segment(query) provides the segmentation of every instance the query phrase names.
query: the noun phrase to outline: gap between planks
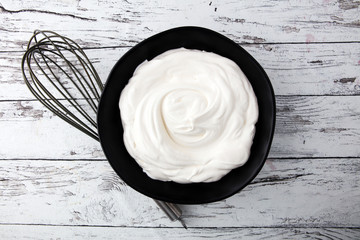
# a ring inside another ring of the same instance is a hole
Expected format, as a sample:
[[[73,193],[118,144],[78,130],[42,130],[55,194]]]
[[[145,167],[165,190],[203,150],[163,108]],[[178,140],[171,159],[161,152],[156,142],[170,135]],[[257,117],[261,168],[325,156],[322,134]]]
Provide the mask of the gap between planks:
[[[75,162],[100,162],[107,161],[107,159],[68,159],[48,158],[50,159],[42,158],[25,158],[1,159],[0,157],[0,161],[59,161],[70,162],[68,161]],[[359,159],[360,161],[360,156],[345,156],[337,157],[332,156],[330,157],[275,157],[265,159],[268,160],[272,161],[281,160],[314,160],[319,159],[317,160],[338,159]]]
[[[288,98],[297,97],[345,97],[343,96],[350,97],[359,97],[360,95],[355,94],[349,95],[331,94],[317,94],[319,95],[311,94],[295,94],[293,95],[275,95],[275,97],[284,97]],[[23,101],[30,102],[38,101],[39,100],[35,98],[33,99],[0,99],[0,102],[15,102],[20,101],[25,102]],[[75,100],[86,100],[83,98],[75,98]],[[66,99],[59,98],[56,100],[64,100]]]
[[[81,224],[83,225],[55,224],[41,224],[35,223],[37,224],[25,223],[0,223],[0,226],[42,226],[47,227],[45,226],[52,227],[82,227],[105,228],[117,228],[140,229],[183,229],[183,227],[160,226],[155,227],[151,226],[125,226],[103,225],[87,225]],[[232,226],[226,227],[198,227],[196,226],[192,227],[188,226],[188,229],[286,229],[290,228],[299,229],[305,229],[309,228],[316,229],[323,229],[327,228],[338,229],[359,229],[360,231],[360,227],[354,227],[348,226],[350,227],[334,226],[313,226],[309,227],[297,226],[276,225],[274,226],[256,226],[236,227]]]
[[[271,42],[251,43],[242,43],[236,42],[239,46],[246,45],[246,46],[265,45],[312,45],[316,45],[323,44],[321,45],[330,44],[356,44],[360,43],[360,41],[330,41],[328,42]],[[113,46],[90,47],[82,47],[83,50],[89,50],[108,49],[116,49],[127,48],[131,48],[135,46],[141,42],[137,42],[135,45],[131,45]],[[14,50],[8,51],[4,50],[0,50],[0,53],[21,53],[21,52],[25,53],[25,50]]]

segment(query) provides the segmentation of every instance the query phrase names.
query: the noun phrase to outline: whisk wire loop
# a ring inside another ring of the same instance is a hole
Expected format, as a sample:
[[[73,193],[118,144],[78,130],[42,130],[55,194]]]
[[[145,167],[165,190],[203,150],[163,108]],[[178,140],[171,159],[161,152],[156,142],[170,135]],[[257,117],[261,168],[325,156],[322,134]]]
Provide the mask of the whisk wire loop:
[[[101,93],[103,90],[103,85],[98,74],[83,50],[79,45],[69,38],[60,35],[52,31],[44,31],[36,30],[28,43],[26,51],[22,60],[22,71],[25,82],[27,86],[36,98],[46,107],[62,119],[79,130],[96,140],[99,140],[97,130],[96,115]],[[90,112],[87,108],[90,108]]]

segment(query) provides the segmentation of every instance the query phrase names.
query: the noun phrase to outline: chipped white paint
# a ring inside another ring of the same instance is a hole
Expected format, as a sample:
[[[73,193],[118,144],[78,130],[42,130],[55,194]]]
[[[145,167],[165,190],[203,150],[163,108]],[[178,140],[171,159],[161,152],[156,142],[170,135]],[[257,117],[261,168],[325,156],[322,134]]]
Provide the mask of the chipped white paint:
[[[350,44],[261,44],[242,45],[250,54],[254,56],[263,67],[271,80],[276,94],[281,95],[360,95],[360,43],[352,43]],[[1,87],[0,90],[0,100],[14,99],[35,99],[27,89],[22,78],[22,74],[19,70],[21,63],[23,52],[14,53],[12,54],[0,52],[0,69],[6,69],[0,76]],[[128,46],[123,48],[110,48],[86,50],[86,53],[98,71],[100,78],[105,82],[112,68],[116,62],[124,53],[130,49]]]
[[[360,156],[360,148],[356,147],[360,145],[360,112],[360,96],[279,96],[276,98],[277,104],[277,119],[274,138],[269,157],[279,157],[283,158],[296,157],[349,157]],[[100,144],[72,127],[50,112],[37,101],[8,101],[0,103],[0,119],[3,136],[9,136],[5,138],[0,138],[0,143],[3,147],[0,151],[0,159],[104,159]]]
[[[189,227],[276,227],[280,226],[297,227],[356,227],[360,225],[360,204],[358,200],[360,196],[360,189],[358,173],[360,169],[359,159],[344,159],[304,159],[285,161],[281,159],[274,159],[268,160],[263,169],[253,182],[239,193],[225,200],[210,204],[182,206],[186,222]],[[2,161],[0,168],[0,211],[2,216],[0,223],[45,224],[62,225],[102,225],[138,227],[144,226],[153,227],[165,226],[174,227],[179,227],[179,223],[171,223],[150,199],[125,186],[112,170],[107,161],[60,161],[40,160],[15,160],[13,161]]]
[[[178,240],[209,239],[221,240],[242,239],[252,240],[261,239],[277,240],[280,239],[322,239],[326,240],[331,239],[356,239],[360,238],[360,229],[318,228],[220,228],[222,229],[197,228],[185,230],[180,228],[134,228],[112,227],[74,227],[52,226],[36,226],[0,225],[0,239],[29,239],[33,240],[40,239],[102,239],[106,240],[115,239],[135,239],[164,240],[171,239]],[[58,237],[61,231],[61,238]]]
[[[241,237],[248,239],[277,239],[281,238],[360,239],[360,188],[360,104],[360,79],[360,53],[359,2],[350,0],[254,1],[189,1],[127,1],[86,1],[66,0],[49,2],[44,0],[26,1],[13,1],[3,0],[0,4],[0,182],[0,239],[129,239],[167,239],[174,236],[178,239],[211,238],[222,239],[237,239]],[[271,78],[277,98],[277,125],[269,160],[253,183],[234,196],[216,203],[182,207],[186,223],[192,228],[186,232],[178,223],[169,221],[151,200],[128,187],[117,177],[105,159],[99,144],[66,124],[36,102],[23,83],[20,67],[21,57],[33,29],[54,30],[76,40],[81,46],[94,48],[86,51],[104,81],[115,62],[132,46],[150,36],[166,29],[185,25],[196,25],[210,28],[227,36],[240,44],[259,61]]]
[[[211,28],[222,33],[240,43],[245,42],[323,42],[346,41],[358,41],[360,33],[359,22],[359,2],[355,1],[332,0],[272,1],[265,0],[253,1],[185,0],[180,3],[175,0],[162,1],[156,0],[151,2],[142,0],[126,1],[95,0],[85,1],[57,1],[47,2],[43,0],[33,1],[16,1],[2,0],[0,10],[0,16],[1,28],[4,33],[0,43],[0,47],[5,50],[18,50],[25,45],[31,31],[38,28],[62,31],[78,41],[85,42],[87,46],[130,46],[156,33],[172,27],[188,25],[196,25]]]

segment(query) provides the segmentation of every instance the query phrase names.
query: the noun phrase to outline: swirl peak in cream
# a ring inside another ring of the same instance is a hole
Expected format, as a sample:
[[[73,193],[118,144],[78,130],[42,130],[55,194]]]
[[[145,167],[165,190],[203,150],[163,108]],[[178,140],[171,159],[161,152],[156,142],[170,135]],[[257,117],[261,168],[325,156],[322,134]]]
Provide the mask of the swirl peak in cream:
[[[147,62],[142,63],[135,71],[127,86],[122,91],[119,104],[124,132],[124,143],[129,153],[142,168],[147,175],[153,179],[183,183],[217,181],[233,169],[242,166],[248,160],[258,117],[258,109],[257,100],[249,81],[237,65],[232,60],[213,53],[197,50],[191,50],[179,48],[164,53]]]

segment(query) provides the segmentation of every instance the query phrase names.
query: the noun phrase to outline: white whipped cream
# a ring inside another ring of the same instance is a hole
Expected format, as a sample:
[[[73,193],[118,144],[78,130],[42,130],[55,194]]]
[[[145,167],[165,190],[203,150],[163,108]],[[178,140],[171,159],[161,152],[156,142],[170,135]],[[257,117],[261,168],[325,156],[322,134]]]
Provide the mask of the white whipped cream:
[[[258,117],[257,99],[249,82],[237,64],[231,60],[210,52],[180,48],[174,50],[170,50],[138,66],[128,84],[122,91],[119,104],[124,132],[124,143],[129,153],[143,169],[146,174],[153,179],[183,183],[217,181],[233,169],[243,165],[248,160]]]

